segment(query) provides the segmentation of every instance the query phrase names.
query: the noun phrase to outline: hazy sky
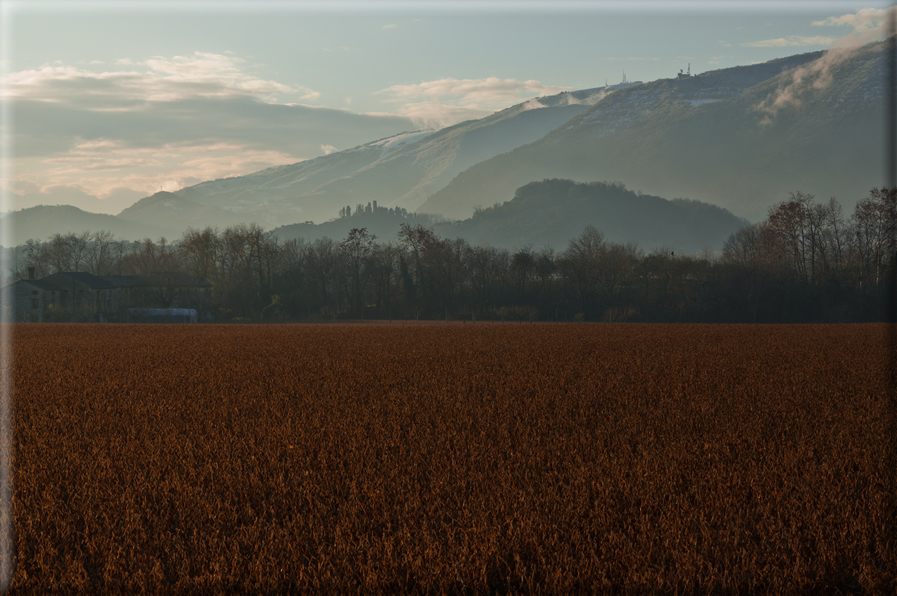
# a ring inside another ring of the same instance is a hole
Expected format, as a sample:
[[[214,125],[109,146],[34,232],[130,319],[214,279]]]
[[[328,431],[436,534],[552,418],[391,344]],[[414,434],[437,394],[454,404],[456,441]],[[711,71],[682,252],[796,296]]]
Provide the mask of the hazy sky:
[[[205,180],[248,173],[278,164],[293,163],[411,129],[442,126],[487,114],[535,96],[618,83],[624,72],[629,80],[667,79],[688,66],[696,73],[829,48],[837,40],[881,23],[883,5],[852,2],[554,2],[270,2],[266,3],[12,2],[1,0],[3,130],[11,144],[0,184],[20,194],[41,192],[50,197],[85,194],[127,202],[163,189],[173,190]]]

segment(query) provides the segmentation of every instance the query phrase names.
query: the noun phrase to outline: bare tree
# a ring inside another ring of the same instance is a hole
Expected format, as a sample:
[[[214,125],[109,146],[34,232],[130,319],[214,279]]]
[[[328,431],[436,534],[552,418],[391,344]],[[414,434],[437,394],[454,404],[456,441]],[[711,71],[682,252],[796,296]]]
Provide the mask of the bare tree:
[[[90,235],[86,245],[85,254],[85,259],[87,271],[95,275],[110,275],[114,269],[114,259],[115,257],[113,245],[115,241],[114,235],[108,231],[99,231]]]
[[[400,249],[393,242],[375,245],[369,259],[369,265],[376,307],[379,315],[392,318],[392,287],[397,276],[397,268]]]
[[[183,265],[188,272],[201,279],[210,281],[217,278],[218,269],[222,248],[222,241],[217,228],[207,227],[201,231],[190,227],[185,231],[178,243]]]
[[[363,291],[368,273],[368,261],[374,250],[376,237],[368,233],[366,228],[353,228],[346,239],[339,246],[339,252],[348,269],[348,277],[346,286],[350,308],[353,312],[363,314]]]
[[[849,249],[850,235],[850,229],[844,218],[842,207],[835,197],[831,197],[825,211],[825,218],[824,241],[830,254],[830,268],[836,277],[840,277],[847,266],[850,255]]]
[[[859,254],[861,271],[864,278],[869,280],[877,286],[881,283],[886,266],[885,262],[889,244],[891,230],[894,224],[890,220],[890,205],[896,192],[885,189],[873,189],[868,197],[863,199],[857,203],[852,219],[855,233],[855,242]]]
[[[766,242],[773,247],[775,253],[781,255],[792,269],[800,280],[807,281],[808,277],[808,257],[813,254],[812,244],[813,240],[810,225],[810,205],[814,196],[799,192],[791,193],[789,200],[778,204],[770,208],[765,230]]]
[[[577,295],[583,312],[588,310],[590,300],[596,295],[598,287],[599,270],[601,266],[601,262],[607,251],[607,244],[603,234],[592,226],[588,225],[580,236],[570,241],[568,247],[563,256],[563,268],[566,276],[572,283],[574,290]]]

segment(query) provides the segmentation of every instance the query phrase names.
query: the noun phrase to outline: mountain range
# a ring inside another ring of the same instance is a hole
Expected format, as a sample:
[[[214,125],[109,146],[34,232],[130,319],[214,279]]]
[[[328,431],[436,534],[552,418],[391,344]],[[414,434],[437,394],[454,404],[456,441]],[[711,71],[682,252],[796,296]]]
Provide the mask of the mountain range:
[[[847,52],[816,52],[680,78],[596,88],[532,99],[482,118],[438,130],[411,131],[299,163],[271,168],[248,175],[205,182],[170,193],[161,193],[139,200],[116,216],[128,237],[164,235],[173,239],[188,227],[225,226],[240,222],[257,222],[266,228],[302,222],[328,222],[346,207],[377,201],[379,205],[462,220],[451,229],[472,237],[482,236],[484,208],[509,202],[530,182],[558,178],[580,183],[615,180],[634,190],[632,196],[683,197],[722,208],[751,220],[761,219],[769,207],[798,190],[825,198],[835,195],[848,209],[872,187],[883,185],[885,43],[875,43]],[[12,214],[17,242],[54,233],[46,206],[39,213],[25,210]],[[499,232],[500,225],[490,220],[489,244],[509,243],[515,231]],[[90,229],[111,229],[108,222],[97,219]],[[590,216],[583,212],[578,222],[584,228]],[[489,218],[511,212],[495,208]],[[43,225],[43,234],[25,234]]]
[[[358,147],[296,164],[272,168],[247,176],[203,183],[175,192],[179,197],[252,217],[263,225],[301,221],[325,221],[335,216],[340,208],[376,200],[382,206],[416,210],[435,192],[444,187],[456,176],[473,165],[540,138],[584,111],[607,95],[611,90],[595,89],[530,100],[477,120],[465,122],[436,131],[413,131],[365,144]]]

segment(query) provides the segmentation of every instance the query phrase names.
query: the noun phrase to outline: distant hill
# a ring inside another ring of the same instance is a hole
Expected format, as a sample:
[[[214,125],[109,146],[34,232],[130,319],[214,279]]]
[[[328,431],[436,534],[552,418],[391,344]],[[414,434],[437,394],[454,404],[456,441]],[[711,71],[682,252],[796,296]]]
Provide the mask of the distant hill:
[[[344,239],[352,228],[365,228],[381,241],[395,240],[402,223],[421,224],[431,228],[444,238],[463,238],[472,244],[512,248],[551,246],[561,251],[590,224],[600,230],[609,242],[636,242],[645,251],[662,246],[685,253],[696,253],[708,246],[718,252],[728,237],[748,222],[719,207],[700,202],[680,199],[670,201],[659,197],[639,194],[619,185],[599,182],[583,184],[567,180],[554,179],[530,183],[518,189],[512,201],[478,211],[473,217],[463,221],[447,222],[425,216],[390,214],[386,209],[342,218],[318,225],[309,223],[281,227],[273,231],[282,240],[301,238],[312,241],[325,236],[337,241]]]
[[[41,205],[6,214],[0,220],[9,220],[12,238],[5,240],[15,246],[20,245],[29,239],[45,240],[53,234],[79,233],[85,231],[108,231],[119,237],[129,240],[138,240],[148,237],[154,240],[164,236],[171,240],[178,235],[173,231],[138,222],[124,220],[112,215],[86,212],[76,207],[63,205],[55,206],[45,206]]]
[[[118,214],[119,219],[141,225],[170,230],[174,237],[179,237],[187,228],[224,227],[241,223],[252,223],[254,219],[248,219],[243,215],[192,201],[176,194],[163,191],[142,199]]]
[[[619,243],[634,242],[644,250],[666,247],[685,253],[696,253],[708,246],[719,252],[728,237],[748,222],[719,207],[690,200],[667,200],[660,197],[635,193],[621,185],[600,182],[578,183],[569,180],[553,179],[528,184],[517,190],[513,200],[478,212],[471,218],[464,221],[435,226],[435,230],[442,236],[464,238],[472,243],[521,248],[528,245],[538,248],[547,245],[563,251],[571,239],[579,236],[588,224],[603,232],[606,240]]]
[[[475,245],[484,244],[509,248],[531,245],[537,248],[549,245],[562,251],[589,223],[601,231],[610,242],[635,242],[646,251],[662,245],[683,252],[697,252],[707,246],[719,251],[729,235],[747,222],[724,209],[700,202],[677,199],[672,201],[627,190],[621,185],[595,182],[586,184],[554,179],[530,183],[518,189],[511,201],[481,210],[465,221],[448,221],[440,216],[412,213],[400,208],[386,208],[373,204],[347,217],[336,218],[322,224],[306,223],[281,226],[271,231],[283,241],[300,238],[312,241],[324,237],[342,241],[352,228],[365,228],[382,242],[396,239],[402,223],[430,227],[443,238],[463,238]],[[209,225],[232,226],[235,222],[213,224],[205,216],[219,216],[215,209],[193,203],[169,193],[159,193],[141,201],[118,216],[88,213],[71,206],[38,206],[10,214],[15,245],[20,245],[30,238],[43,240],[56,233],[107,230],[119,237],[130,240],[167,238],[175,241],[187,227],[203,228]],[[157,213],[164,209],[181,216],[181,225],[177,230],[166,229],[141,220],[141,210],[149,206]]]
[[[531,181],[557,177],[581,181],[618,179],[631,188],[662,196],[685,196],[722,206],[750,219],[761,219],[770,205],[786,199],[789,192],[799,190],[825,198],[836,196],[848,209],[872,187],[883,184],[884,44],[873,44],[859,50],[844,61],[832,63],[830,83],[810,71],[813,62],[824,57],[821,51],[758,64],[708,72],[686,79],[660,80],[618,91],[538,140],[470,167],[425,202],[419,210],[458,219],[470,217],[477,205],[486,206],[513,196],[514,190]],[[758,107],[790,86],[799,67],[806,73],[797,100],[772,116]]]
[[[117,214],[123,209],[131,205],[146,194],[126,188],[117,188],[106,198],[101,200],[94,196],[88,194],[78,187],[57,186],[49,189],[45,192],[34,192],[21,195],[12,192],[10,196],[11,212],[37,206],[67,205],[76,207],[84,211],[92,213]]]

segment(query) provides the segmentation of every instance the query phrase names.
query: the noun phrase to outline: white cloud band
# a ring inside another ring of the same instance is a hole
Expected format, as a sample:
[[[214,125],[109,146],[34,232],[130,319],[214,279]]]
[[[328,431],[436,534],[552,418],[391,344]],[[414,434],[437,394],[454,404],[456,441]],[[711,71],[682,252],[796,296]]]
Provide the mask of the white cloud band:
[[[568,87],[547,85],[535,80],[522,81],[491,77],[484,79],[465,79],[445,78],[416,84],[394,85],[376,93],[390,96],[391,102],[403,102],[398,112],[423,125],[444,126],[473,118],[478,118],[533,97],[555,94],[572,89]]]

